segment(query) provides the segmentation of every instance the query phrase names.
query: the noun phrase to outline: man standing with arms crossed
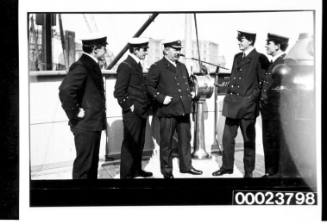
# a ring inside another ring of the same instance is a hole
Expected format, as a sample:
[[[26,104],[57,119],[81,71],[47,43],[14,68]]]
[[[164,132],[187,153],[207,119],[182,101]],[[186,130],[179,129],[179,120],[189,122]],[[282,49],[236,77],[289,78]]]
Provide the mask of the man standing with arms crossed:
[[[235,145],[235,139],[237,135],[237,131],[240,126],[244,143],[244,155],[243,159],[244,165],[244,178],[251,178],[255,165],[255,124],[259,111],[258,105],[260,92],[260,82],[263,78],[264,73],[269,63],[267,58],[262,54],[257,52],[254,47],[256,35],[255,33],[251,33],[239,31],[237,36],[239,48],[241,52],[235,55],[229,85],[227,89],[227,94],[224,99],[223,109],[222,114],[226,117],[223,135],[223,150],[222,165],[219,170],[213,172],[212,176],[219,176],[233,173]]]
[[[105,129],[106,125],[105,98],[103,77],[98,62],[103,58],[106,51],[107,37],[96,33],[91,33],[89,37],[82,39],[82,45],[83,53],[79,60],[71,65],[68,73],[59,87],[59,96],[63,108],[68,116],[70,128],[74,135],[74,139],[76,150],[76,157],[73,164],[73,179],[88,179],[93,180],[97,179],[101,131]]]

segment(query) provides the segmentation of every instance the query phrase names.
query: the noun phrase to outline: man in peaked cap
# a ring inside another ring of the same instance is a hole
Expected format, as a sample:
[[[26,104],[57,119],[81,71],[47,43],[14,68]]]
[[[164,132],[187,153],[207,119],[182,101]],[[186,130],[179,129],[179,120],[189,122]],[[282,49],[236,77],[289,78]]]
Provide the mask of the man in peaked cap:
[[[151,177],[153,173],[142,170],[142,156],[145,139],[145,134],[146,124],[150,103],[149,97],[146,90],[145,83],[141,61],[144,60],[147,54],[148,44],[149,40],[145,38],[131,38],[128,43],[129,45],[129,56],[118,66],[117,73],[117,80],[115,86],[114,95],[122,109],[124,132],[124,136],[121,149],[120,178],[122,179],[140,177]]]
[[[59,88],[59,96],[62,106],[68,117],[71,130],[74,135],[74,139],[76,150],[76,157],[73,164],[73,179],[97,179],[100,140],[101,136],[101,131],[105,129],[106,125],[105,99],[103,77],[98,62],[106,54],[107,37],[97,33],[93,33],[82,39],[82,44],[83,53],[77,62],[73,63],[69,69],[68,73],[62,82]]]
[[[177,131],[178,137],[178,144],[179,164],[180,172],[195,175],[201,175],[202,171],[196,169],[192,166],[190,140],[191,136],[190,129],[190,117],[192,102],[192,97],[190,87],[190,81],[188,72],[185,65],[179,62],[180,51],[182,47],[180,40],[170,40],[163,42],[164,50],[164,57],[160,60],[156,62],[150,67],[146,82],[148,92],[157,103],[157,115],[160,121],[160,162],[161,172],[165,179],[173,179],[172,164],[172,145],[174,132]]]
[[[89,33],[83,37],[82,41],[82,45],[85,46],[98,46],[96,45],[106,46],[108,44],[107,41],[107,37],[104,35],[100,33]]]
[[[251,178],[255,165],[255,127],[256,117],[259,115],[258,106],[260,91],[260,82],[269,63],[267,58],[262,54],[257,52],[254,47],[256,34],[242,31],[239,31],[237,36],[239,48],[241,52],[235,55],[232,68],[229,85],[227,88],[227,93],[224,99],[223,109],[222,114],[226,117],[223,135],[223,150],[222,165],[219,170],[213,172],[212,176],[219,176],[233,173],[235,145],[235,138],[237,135],[238,128],[240,127],[242,133],[244,144],[244,178]]]
[[[241,42],[242,40],[242,38],[244,38],[250,41],[252,41],[252,45],[253,47],[256,39],[256,34],[254,33],[246,32],[242,31],[238,31],[237,39]]]
[[[180,51],[182,47],[181,42],[180,40],[167,40],[163,42],[163,44],[164,48],[165,48],[169,47],[177,50]]]
[[[274,34],[268,33],[267,38],[266,46],[266,50],[268,55],[272,56],[272,61],[269,66],[265,74],[263,82],[262,92],[260,100],[260,106],[262,118],[262,124],[263,144],[265,163],[265,175],[262,177],[274,177],[278,175],[279,168],[279,164],[280,150],[282,144],[283,138],[283,132],[281,128],[279,109],[280,103],[280,92],[275,90],[281,85],[280,75],[275,72],[274,68],[280,64],[284,64],[285,50],[287,49],[288,45],[289,38]]]

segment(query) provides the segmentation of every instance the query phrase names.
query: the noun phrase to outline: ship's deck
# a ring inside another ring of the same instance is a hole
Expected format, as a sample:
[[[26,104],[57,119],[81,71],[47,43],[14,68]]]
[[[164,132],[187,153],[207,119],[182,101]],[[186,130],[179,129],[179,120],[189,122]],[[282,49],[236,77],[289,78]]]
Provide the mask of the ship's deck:
[[[195,168],[203,171],[203,175],[196,176],[188,174],[184,174],[179,172],[178,162],[178,158],[173,158],[173,174],[175,178],[220,178],[218,177],[213,177],[211,173],[218,169],[221,165],[222,156],[212,152],[211,158],[207,159],[192,159],[192,163]],[[31,175],[32,180],[40,180],[67,179],[71,179],[72,171],[72,166],[64,166],[58,168],[48,169],[41,172],[35,172]],[[100,161],[99,166],[98,179],[106,179],[119,178],[120,159],[116,159],[111,161]],[[160,171],[159,153],[158,150],[154,150],[152,155],[144,156],[142,165],[145,170],[153,172],[153,178],[162,178]],[[234,174],[229,174],[222,176],[225,178],[238,178],[243,177],[244,172],[243,165],[243,150],[239,149],[236,149],[235,154]],[[255,177],[261,177],[264,173],[264,160],[262,152],[257,150],[256,158],[256,162],[255,169],[253,175]]]

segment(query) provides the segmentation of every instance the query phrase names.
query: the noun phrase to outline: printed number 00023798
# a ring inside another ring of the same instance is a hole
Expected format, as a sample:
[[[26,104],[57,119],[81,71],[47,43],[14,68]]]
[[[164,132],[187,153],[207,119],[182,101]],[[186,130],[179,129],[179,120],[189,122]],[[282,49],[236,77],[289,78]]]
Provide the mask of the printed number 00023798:
[[[234,205],[317,205],[316,197],[316,193],[312,192],[296,192],[276,191],[234,191],[234,195],[233,202]]]

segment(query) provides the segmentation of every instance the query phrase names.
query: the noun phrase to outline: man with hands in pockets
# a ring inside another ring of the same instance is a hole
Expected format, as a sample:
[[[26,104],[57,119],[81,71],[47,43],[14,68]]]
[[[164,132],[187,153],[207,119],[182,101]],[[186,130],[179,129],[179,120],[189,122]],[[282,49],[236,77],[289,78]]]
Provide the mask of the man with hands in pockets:
[[[142,170],[142,156],[145,140],[146,123],[149,111],[150,103],[150,99],[146,90],[145,83],[145,78],[143,72],[141,61],[144,60],[147,54],[148,44],[148,38],[131,38],[129,41],[129,56],[118,66],[117,73],[117,80],[115,86],[114,95],[122,109],[123,119],[124,136],[121,149],[120,176],[121,179],[131,179],[137,177],[151,177],[153,173]]]

